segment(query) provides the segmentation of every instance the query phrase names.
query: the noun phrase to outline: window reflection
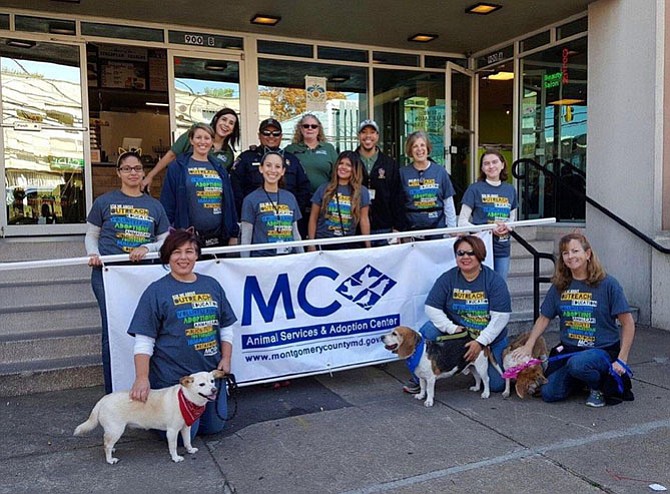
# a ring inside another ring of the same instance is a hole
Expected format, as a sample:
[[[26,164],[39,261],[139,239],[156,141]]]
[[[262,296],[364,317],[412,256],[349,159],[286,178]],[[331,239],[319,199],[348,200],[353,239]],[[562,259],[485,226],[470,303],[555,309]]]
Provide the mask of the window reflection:
[[[44,223],[81,223],[85,221],[84,177],[84,126],[81,99],[79,52],[76,46],[36,43],[25,47],[13,46],[11,41],[1,40],[0,77],[2,88],[2,117],[4,153],[5,191],[8,224],[13,225]]]

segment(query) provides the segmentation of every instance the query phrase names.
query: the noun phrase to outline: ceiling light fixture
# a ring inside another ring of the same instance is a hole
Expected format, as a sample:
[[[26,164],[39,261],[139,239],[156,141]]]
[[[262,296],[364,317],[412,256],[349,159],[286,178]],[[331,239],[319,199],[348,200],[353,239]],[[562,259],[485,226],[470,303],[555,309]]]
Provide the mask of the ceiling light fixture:
[[[548,104],[552,105],[556,105],[559,106],[564,105],[566,106],[571,105],[575,105],[586,102],[582,99],[575,99],[565,98],[559,100],[553,101]]]
[[[487,79],[492,80],[497,80],[502,81],[513,80],[514,78],[514,73],[512,72],[502,71],[498,71],[488,76]]]
[[[336,83],[340,83],[348,81],[351,77],[347,75],[335,75],[328,78],[328,82]]]
[[[408,38],[408,41],[416,42],[425,43],[432,41],[437,38],[438,38],[438,34],[432,34],[418,33]]]
[[[52,34],[71,35],[75,35],[74,23],[71,25],[67,23],[55,23],[49,25],[49,32]]]
[[[146,107],[147,106],[154,107],[169,107],[169,104],[167,103],[153,102],[145,102]]]
[[[269,26],[274,26],[280,22],[281,18],[280,16],[276,16],[261,14],[257,14],[249,21],[253,24]]]
[[[65,3],[75,3],[79,4],[81,0],[50,0],[53,1]]]
[[[9,46],[20,48],[31,48],[37,45],[35,41],[23,40],[10,39],[5,43]]]
[[[502,5],[495,4],[483,2],[478,3],[473,5],[465,9],[465,13],[483,15],[487,15],[493,12],[502,8]]]
[[[205,70],[212,71],[224,71],[227,67],[227,63],[223,61],[207,61],[204,66]]]

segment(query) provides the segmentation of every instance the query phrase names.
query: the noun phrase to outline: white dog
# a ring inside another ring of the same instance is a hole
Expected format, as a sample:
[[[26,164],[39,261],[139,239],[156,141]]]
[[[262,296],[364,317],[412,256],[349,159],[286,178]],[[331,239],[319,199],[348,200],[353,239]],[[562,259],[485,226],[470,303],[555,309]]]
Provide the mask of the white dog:
[[[130,399],[128,391],[117,392],[106,395],[97,402],[88,419],[74,430],[75,437],[90,431],[100,424],[104,430],[104,449],[107,463],[114,464],[119,460],[112,456],[115,445],[128,425],[134,428],[164,430],[166,432],[170,456],[174,462],[182,462],[185,458],[177,454],[177,436],[180,431],[183,443],[188,453],[192,454],[199,451],[191,445],[190,424],[202,413],[206,404],[216,400],[217,394],[215,380],[225,376],[224,372],[216,370],[211,372],[199,372],[181,378],[179,384],[167,388],[150,391],[146,402],[135,401]],[[189,419],[189,426],[184,416]]]

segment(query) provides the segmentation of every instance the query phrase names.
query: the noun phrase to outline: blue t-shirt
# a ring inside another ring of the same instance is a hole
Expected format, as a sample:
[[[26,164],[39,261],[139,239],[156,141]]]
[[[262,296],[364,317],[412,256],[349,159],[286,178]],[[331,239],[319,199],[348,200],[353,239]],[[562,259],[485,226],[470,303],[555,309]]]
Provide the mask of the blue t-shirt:
[[[189,217],[190,223],[199,233],[218,234],[221,228],[221,221],[223,194],[223,184],[219,174],[209,161],[197,161],[190,157],[188,165],[188,171],[189,179],[186,185],[189,198]]]
[[[352,216],[351,198],[352,190],[351,185],[338,185],[337,192],[331,199],[324,210],[321,210],[317,221],[316,238],[327,238],[347,236],[352,236],[356,234],[356,224]],[[323,184],[317,189],[310,201],[321,208],[325,190],[328,184]],[[365,187],[361,185],[360,203],[360,208],[368,207],[370,203],[369,190]]]
[[[149,377],[152,388],[161,388],[171,386],[178,383],[181,377],[200,371],[210,371],[216,368],[221,359],[220,342],[220,329],[231,325],[237,320],[221,286],[214,278],[199,273],[195,282],[189,283],[179,281],[169,274],[148,286],[141,297],[127,333],[131,335],[141,334],[155,339],[154,352],[150,360],[150,373]]]
[[[506,283],[500,276],[487,266],[481,265],[482,269],[477,278],[470,282],[465,279],[458,268],[453,268],[443,274],[437,279],[426,300],[426,305],[443,311],[451,322],[469,329],[475,337],[490,323],[490,312],[511,313],[511,298]],[[504,338],[506,334],[505,328],[496,339]]]
[[[293,224],[302,218],[295,196],[290,192],[281,188],[276,192],[268,192],[262,188],[258,188],[244,198],[241,214],[241,221],[253,224],[252,244],[289,242],[293,240]],[[290,252],[280,247],[276,249],[250,252],[252,257],[267,256]]]
[[[620,342],[619,331],[616,322],[616,318],[619,314],[631,312],[622,288],[616,279],[608,275],[596,287],[592,287],[579,280],[573,280],[565,291],[559,293],[555,286],[551,286],[541,306],[541,314],[550,319],[559,316],[560,326],[560,336],[562,344],[587,348],[604,348]]]
[[[477,225],[494,223],[498,221],[509,221],[511,212],[518,207],[516,191],[512,185],[504,182],[497,186],[493,186],[484,180],[480,180],[470,185],[465,192],[461,204],[469,206],[472,210],[472,223]],[[510,234],[502,236],[493,235],[493,249],[494,257],[510,257]]]
[[[445,201],[455,194],[453,187],[445,168],[431,161],[427,169],[420,171],[410,165],[400,168],[400,179],[405,195],[404,200],[407,225],[410,230],[415,230],[435,228],[443,228],[447,225],[444,211]]]
[[[146,194],[136,197],[129,196],[117,189],[104,194],[95,200],[86,221],[101,228],[98,246],[100,255],[110,255],[127,253],[144,244],[155,242],[156,236],[168,231],[169,222],[162,204],[157,200]]]

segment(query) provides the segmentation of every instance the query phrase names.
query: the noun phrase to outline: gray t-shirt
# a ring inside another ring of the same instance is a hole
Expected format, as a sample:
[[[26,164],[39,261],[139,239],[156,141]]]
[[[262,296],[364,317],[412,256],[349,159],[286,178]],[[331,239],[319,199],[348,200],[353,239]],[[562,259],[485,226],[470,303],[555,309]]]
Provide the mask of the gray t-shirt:
[[[189,179],[186,185],[189,198],[189,217],[190,223],[199,233],[208,234],[217,234],[221,228],[221,221],[223,194],[222,180],[215,168],[207,161],[197,161],[190,157],[188,165],[188,171]]]
[[[352,236],[356,234],[356,228],[357,224],[353,221],[351,202],[352,189],[350,185],[338,185],[337,192],[330,200],[325,209],[320,211],[319,218],[317,223],[316,238],[327,238],[347,236]],[[325,190],[328,184],[323,184],[317,189],[312,198],[311,202],[321,207]],[[370,203],[369,190],[365,187],[361,185],[360,208],[368,207]]]
[[[129,196],[117,189],[104,194],[95,200],[86,221],[101,228],[98,246],[100,255],[110,255],[127,253],[144,244],[154,242],[157,236],[167,231],[169,226],[169,222],[162,204],[157,200],[146,194],[136,197]]]
[[[277,192],[268,192],[262,188],[258,188],[244,198],[241,214],[241,221],[249,223],[253,226],[252,244],[289,242],[293,240],[293,224],[302,218],[295,196],[289,191],[280,188]],[[251,256],[267,256],[289,252],[279,247],[271,250],[255,251],[251,252]]]

